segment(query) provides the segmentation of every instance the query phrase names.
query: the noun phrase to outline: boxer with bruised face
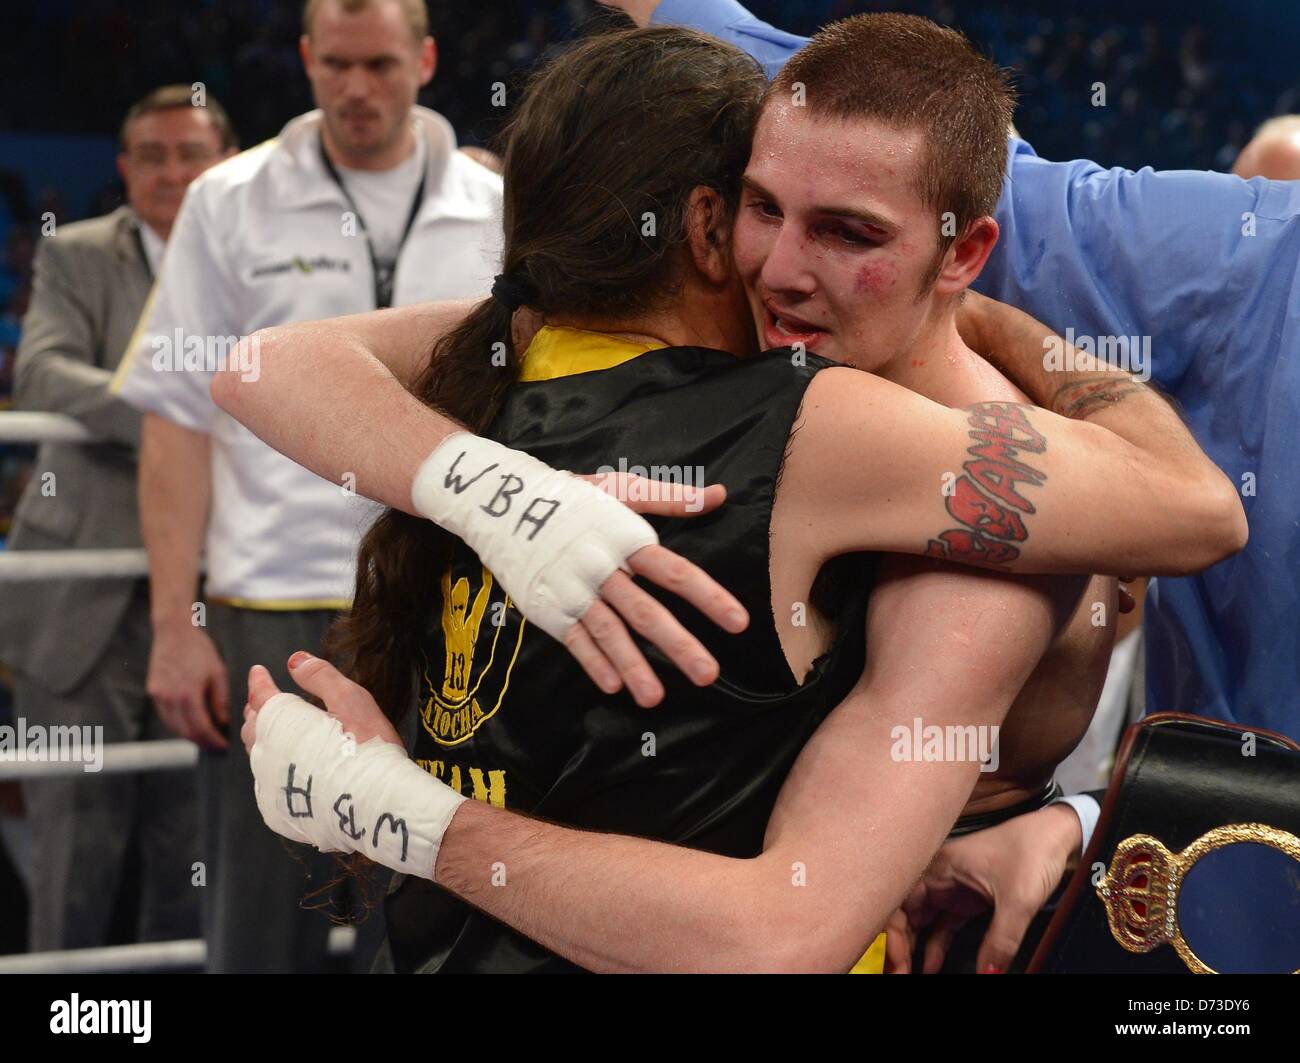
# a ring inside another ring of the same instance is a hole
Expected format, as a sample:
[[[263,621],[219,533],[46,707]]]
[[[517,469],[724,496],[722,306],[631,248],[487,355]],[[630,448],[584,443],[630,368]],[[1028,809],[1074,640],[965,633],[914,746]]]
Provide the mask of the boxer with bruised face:
[[[1027,396],[971,349],[958,333],[955,313],[999,237],[993,214],[1001,192],[1013,98],[1006,76],[956,32],[912,15],[873,15],[846,19],[827,27],[787,63],[768,91],[755,133],[733,237],[735,258],[764,347],[800,344],[818,355],[874,373],[946,406],[962,407],[979,402],[1029,403]],[[1013,704],[1001,730],[997,772],[982,773],[965,813],[982,813],[1047,799],[1055,765],[1083,738],[1104,683],[1116,621],[1116,580],[1098,575],[1085,581],[1065,577],[1058,590],[1074,602],[1072,613]],[[932,542],[929,555],[961,561],[984,560],[1015,551],[1015,531],[998,542],[973,530],[1020,520],[1038,476],[1028,452],[1012,458],[998,442],[973,438],[965,460],[947,484],[955,527]]]

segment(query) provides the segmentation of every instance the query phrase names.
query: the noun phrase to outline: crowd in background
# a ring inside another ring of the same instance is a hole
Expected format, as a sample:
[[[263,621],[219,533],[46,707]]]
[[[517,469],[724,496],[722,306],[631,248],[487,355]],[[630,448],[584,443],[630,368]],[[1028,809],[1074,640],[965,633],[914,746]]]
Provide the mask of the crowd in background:
[[[1123,167],[1227,169],[1258,123],[1270,115],[1294,109],[1300,83],[1250,56],[1249,41],[1232,41],[1197,24],[1161,25],[1141,12],[1105,4],[1065,15],[1052,3],[988,3],[962,11],[944,0],[890,0],[886,2],[754,0],[754,13],[792,31],[807,33],[827,19],[865,10],[906,10],[958,26],[1003,64],[1015,68],[1022,101],[1015,121],[1044,158],[1085,157]],[[23,91],[0,93],[0,130],[102,136],[113,133],[127,105],[160,83],[200,81],[227,106],[245,147],[274,135],[287,118],[312,106],[297,54],[300,4],[295,0],[220,0],[183,4],[154,0],[127,5],[101,0],[34,5],[27,15],[9,16],[0,47],[0,65]],[[463,144],[487,143],[503,115],[490,101],[493,82],[511,82],[598,13],[594,0],[496,0],[484,5],[432,4],[433,27],[439,46],[439,72],[420,100],[449,117]],[[62,221],[102,214],[121,201],[120,184],[107,172],[100,192],[91,202],[65,202],[59,188],[30,188],[0,163],[0,403],[10,395],[13,354],[26,304],[37,221],[47,210]],[[6,452],[0,488],[0,529],[15,495],[13,455]],[[1096,82],[1105,85],[1105,106],[1094,105]]]

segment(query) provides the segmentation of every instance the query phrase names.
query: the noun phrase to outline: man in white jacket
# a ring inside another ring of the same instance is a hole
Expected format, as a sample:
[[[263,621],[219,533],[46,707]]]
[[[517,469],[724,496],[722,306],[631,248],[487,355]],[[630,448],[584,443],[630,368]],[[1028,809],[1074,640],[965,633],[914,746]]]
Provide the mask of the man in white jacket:
[[[329,857],[307,866],[264,827],[254,801],[247,758],[237,737],[248,669],[255,661],[281,661],[302,645],[317,646],[336,613],[351,600],[357,538],[377,512],[348,477],[331,484],[277,453],[212,404],[208,385],[242,336],[269,326],[431,300],[483,295],[489,289],[500,238],[501,178],[457,151],[454,131],[442,116],[414,105],[419,89],[433,76],[436,54],[422,0],[309,0],[304,9],[303,61],[319,109],[292,120],[277,137],[216,167],[190,187],[149,303],[114,380],[114,390],[145,412],[140,468],[140,521],[150,560],[153,640],[147,687],[170,729],[204,747],[199,769],[204,867],[192,869],[196,885],[205,882],[205,929],[211,971],[307,971],[321,968],[329,922],[299,903],[333,876]],[[205,603],[199,603],[200,553],[206,553]],[[257,373],[255,356],[244,371]]]

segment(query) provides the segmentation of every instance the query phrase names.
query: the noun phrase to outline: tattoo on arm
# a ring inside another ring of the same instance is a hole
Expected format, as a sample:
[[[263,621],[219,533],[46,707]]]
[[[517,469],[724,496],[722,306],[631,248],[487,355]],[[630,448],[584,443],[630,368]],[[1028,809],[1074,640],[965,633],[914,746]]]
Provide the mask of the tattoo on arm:
[[[1143,389],[1141,385],[1125,374],[1113,374],[1102,380],[1092,378],[1066,383],[1058,389],[1052,401],[1052,409],[1060,415],[1074,419],[1085,419],[1100,409],[1116,404],[1134,392]]]
[[[1024,407],[1016,404],[988,402],[967,407],[973,443],[966,452],[970,456],[945,503],[949,513],[961,526],[930,540],[925,556],[961,562],[997,565],[1014,561],[1021,552],[1014,544],[1026,541],[1028,534],[1022,515],[1035,513],[1035,506],[1019,492],[1018,485],[1040,486],[1047,480],[1046,474],[1023,461],[1023,454],[1042,454],[1046,448],[1046,438],[1029,423]]]

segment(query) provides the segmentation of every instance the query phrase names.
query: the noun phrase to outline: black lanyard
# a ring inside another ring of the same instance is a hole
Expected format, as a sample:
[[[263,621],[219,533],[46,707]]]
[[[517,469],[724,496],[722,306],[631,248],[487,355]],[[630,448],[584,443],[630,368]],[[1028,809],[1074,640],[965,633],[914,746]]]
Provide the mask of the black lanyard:
[[[141,229],[143,222],[137,222],[133,232],[139,255],[142,264],[147,274],[150,285],[152,285],[155,279],[153,270]]]
[[[376,309],[391,308],[396,264],[422,204],[427,176],[427,167],[423,171],[391,266],[383,266],[379,261],[363,217],[326,151],[322,136],[319,142],[321,158],[328,173],[338,187],[355,216],[365,237],[372,268]]]

